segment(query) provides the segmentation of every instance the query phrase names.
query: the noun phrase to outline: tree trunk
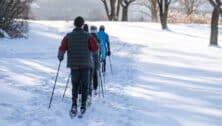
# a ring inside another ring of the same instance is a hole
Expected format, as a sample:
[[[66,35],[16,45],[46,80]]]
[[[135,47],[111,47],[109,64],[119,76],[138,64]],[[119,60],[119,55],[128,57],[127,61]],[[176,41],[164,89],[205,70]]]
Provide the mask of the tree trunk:
[[[212,12],[211,26],[211,30],[210,41],[210,45],[216,45],[217,47],[218,43],[218,27],[219,17],[220,11],[220,7],[216,7],[218,6],[214,7],[213,14]]]
[[[164,13],[162,9],[161,8],[159,13],[161,26],[163,30],[167,29],[167,15],[166,14],[168,13]]]
[[[117,5],[117,6],[116,19],[119,20],[119,16],[120,12],[121,4],[122,1],[120,0],[118,0]]]
[[[168,1],[166,0],[164,4],[165,8],[164,6],[164,11],[163,15],[164,13],[163,18],[163,29],[168,29],[168,25],[167,27],[168,21],[167,23],[168,18],[169,6]]]
[[[115,1],[117,0],[110,0],[111,8],[111,14],[110,14],[112,22],[114,19],[115,21]]]
[[[186,16],[190,16],[193,12],[193,10],[188,8],[186,9],[187,11],[186,12]]]
[[[167,24],[168,14],[169,6],[171,2],[171,0],[161,0],[159,1],[160,0],[156,1],[158,2],[159,13],[161,25],[163,30],[169,29],[168,28]]]
[[[152,20],[151,18],[152,22],[157,22],[158,20],[158,16],[157,15],[158,11],[157,13],[158,9],[157,11],[157,5],[156,0],[152,0],[151,3],[151,16]]]
[[[112,16],[108,15],[108,20],[111,21],[112,21]]]
[[[110,1],[105,0],[101,0],[104,5],[106,12],[107,17],[109,21],[119,20],[118,19],[118,15],[116,13],[116,8],[117,10],[116,5],[116,0],[108,0]]]
[[[167,16],[163,15],[165,14],[160,14],[160,20],[163,31],[164,30],[168,28],[167,25]]]
[[[106,14],[109,21],[113,20],[112,19],[110,15],[109,7],[108,6],[107,1],[103,0],[105,1],[102,1],[104,5],[105,11],[106,9]]]
[[[124,6],[122,10],[122,21],[128,21],[128,7],[130,6],[126,5],[128,6]]]

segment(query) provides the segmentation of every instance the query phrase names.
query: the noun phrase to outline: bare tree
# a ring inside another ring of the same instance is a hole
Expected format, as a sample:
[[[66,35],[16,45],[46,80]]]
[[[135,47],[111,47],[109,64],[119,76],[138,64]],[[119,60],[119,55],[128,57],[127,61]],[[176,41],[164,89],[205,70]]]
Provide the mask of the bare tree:
[[[117,0],[117,6],[116,19],[119,19],[121,8],[121,4],[122,0]]]
[[[30,0],[0,0],[0,9],[1,7],[0,16],[0,29],[7,33],[9,36],[13,38],[18,37],[24,37],[23,33],[26,32],[27,32],[27,23],[24,21],[16,20],[19,18],[23,18],[24,14],[24,12],[27,8],[28,2]]]
[[[123,0],[121,1],[122,11],[122,21],[128,21],[128,11],[130,4],[131,4],[137,0]]]
[[[210,45],[216,45],[217,47],[218,43],[218,28],[219,16],[222,11],[220,7],[221,7],[222,3],[221,4],[221,0],[209,0],[210,3],[213,7],[214,8],[212,13],[211,24],[211,28],[210,41]]]
[[[156,0],[148,0],[150,3],[151,16],[152,18],[151,17],[152,21],[153,22],[157,22],[158,20],[157,16],[158,10],[156,2]]]
[[[203,4],[204,1],[202,0],[180,0],[179,2],[182,7],[183,5],[183,9],[185,10],[187,16],[191,15],[192,14],[199,8],[201,4]]]
[[[137,2],[137,4],[145,7],[148,9],[149,9],[149,10],[151,14],[150,13],[151,17],[151,21],[153,22],[157,22],[158,20],[158,15],[157,17],[158,13],[158,9],[156,0],[142,0],[139,2]],[[144,13],[148,13],[143,11],[142,11]]]
[[[108,18],[108,20],[112,21],[119,20],[120,6],[121,8],[120,4],[122,0],[101,0],[101,1],[103,4],[105,8],[106,14]]]
[[[171,2],[171,0],[157,0],[157,1],[159,8],[159,13],[161,24],[163,30],[168,28],[167,24],[167,20],[168,16],[169,6]]]
[[[24,6],[24,10],[21,16],[21,18],[26,19],[30,19],[30,16],[31,4],[33,1],[34,0],[24,0],[25,2]],[[23,0],[19,0],[21,1]]]

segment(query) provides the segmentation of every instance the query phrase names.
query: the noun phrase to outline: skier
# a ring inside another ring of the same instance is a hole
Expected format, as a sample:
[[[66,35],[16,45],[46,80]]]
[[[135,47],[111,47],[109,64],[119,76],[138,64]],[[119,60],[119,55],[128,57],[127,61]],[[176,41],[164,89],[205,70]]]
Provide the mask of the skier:
[[[96,66],[95,67],[96,61],[95,61],[97,57],[98,59],[98,51],[95,52],[90,52],[90,59],[91,63],[90,74],[90,78],[88,88],[88,105],[92,104],[91,103],[92,97],[92,87],[95,80],[94,79],[94,70]],[[84,30],[85,31],[89,33],[89,28],[87,24],[84,24],[83,28]],[[98,42],[97,38],[91,34],[89,35],[94,38],[97,44],[99,45]]]
[[[88,90],[89,75],[90,65],[90,51],[94,51],[92,52],[98,51],[99,46],[98,45],[93,37],[92,37],[86,32],[82,29],[82,27],[84,23],[84,19],[81,17],[77,17],[74,21],[74,26],[75,26],[74,30],[66,35],[63,39],[59,48],[58,57],[58,58],[60,62],[63,60],[64,54],[67,50],[67,67],[71,69],[72,89],[72,104],[70,112],[70,117],[75,117],[77,113],[77,108],[78,90],[81,84],[82,90],[82,94],[81,109],[80,107],[81,114],[84,114],[86,110],[86,105]]]
[[[98,73],[100,68],[100,62],[99,51],[95,52],[93,54],[93,66],[94,64],[93,69],[93,87],[94,93],[96,96],[97,92],[98,84],[99,80],[98,77],[99,77]],[[91,26],[90,28],[91,34],[97,41],[98,42],[99,42],[99,38],[97,36],[97,27],[95,26]],[[91,90],[90,94],[91,93],[90,95],[92,95],[92,90]]]
[[[100,60],[102,64],[102,72],[105,73],[106,69],[106,56],[110,56],[111,55],[110,48],[109,35],[105,32],[105,28],[102,24],[99,29],[99,32],[97,34],[98,40],[99,38],[100,50]]]

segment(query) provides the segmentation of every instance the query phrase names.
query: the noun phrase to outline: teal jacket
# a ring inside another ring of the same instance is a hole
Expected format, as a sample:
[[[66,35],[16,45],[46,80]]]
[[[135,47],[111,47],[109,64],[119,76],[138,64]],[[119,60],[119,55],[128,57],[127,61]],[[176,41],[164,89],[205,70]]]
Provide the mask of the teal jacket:
[[[100,52],[100,56],[101,60],[105,60],[106,56],[108,51],[110,51],[110,46],[109,37],[107,33],[103,31],[99,31],[97,34],[98,40],[99,38]]]

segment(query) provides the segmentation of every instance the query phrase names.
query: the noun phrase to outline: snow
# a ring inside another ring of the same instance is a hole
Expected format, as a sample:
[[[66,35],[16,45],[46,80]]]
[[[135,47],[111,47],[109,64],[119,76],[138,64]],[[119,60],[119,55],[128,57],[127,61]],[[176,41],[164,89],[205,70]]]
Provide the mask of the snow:
[[[33,8],[38,9],[41,7],[35,2],[34,1],[31,5],[31,8],[35,9]]]
[[[5,36],[3,37],[10,38],[9,36],[4,30],[0,29],[0,33],[1,33]]]
[[[78,126],[220,126],[222,123],[222,67],[222,54],[221,47],[213,47],[209,46],[209,37],[210,25],[204,25],[185,24],[169,25],[170,30],[166,31],[162,31],[159,24],[151,23],[87,22],[91,25],[99,25],[104,24],[111,37],[112,54],[111,58],[113,69],[113,74],[111,74],[108,61],[105,88],[105,99],[98,96],[93,97],[93,102],[82,119],[70,119],[68,114],[71,104],[71,85],[64,100],[62,102],[62,96],[69,73],[69,71],[66,67],[66,61],[63,60],[51,109],[47,109],[58,65],[57,56],[57,51],[61,40],[66,33],[72,30],[72,22],[58,21],[29,21],[30,25],[29,39],[0,39],[0,82],[1,86],[0,91],[0,118],[1,126],[69,126],[73,125]],[[222,44],[221,39],[222,33],[219,34],[219,45]]]

